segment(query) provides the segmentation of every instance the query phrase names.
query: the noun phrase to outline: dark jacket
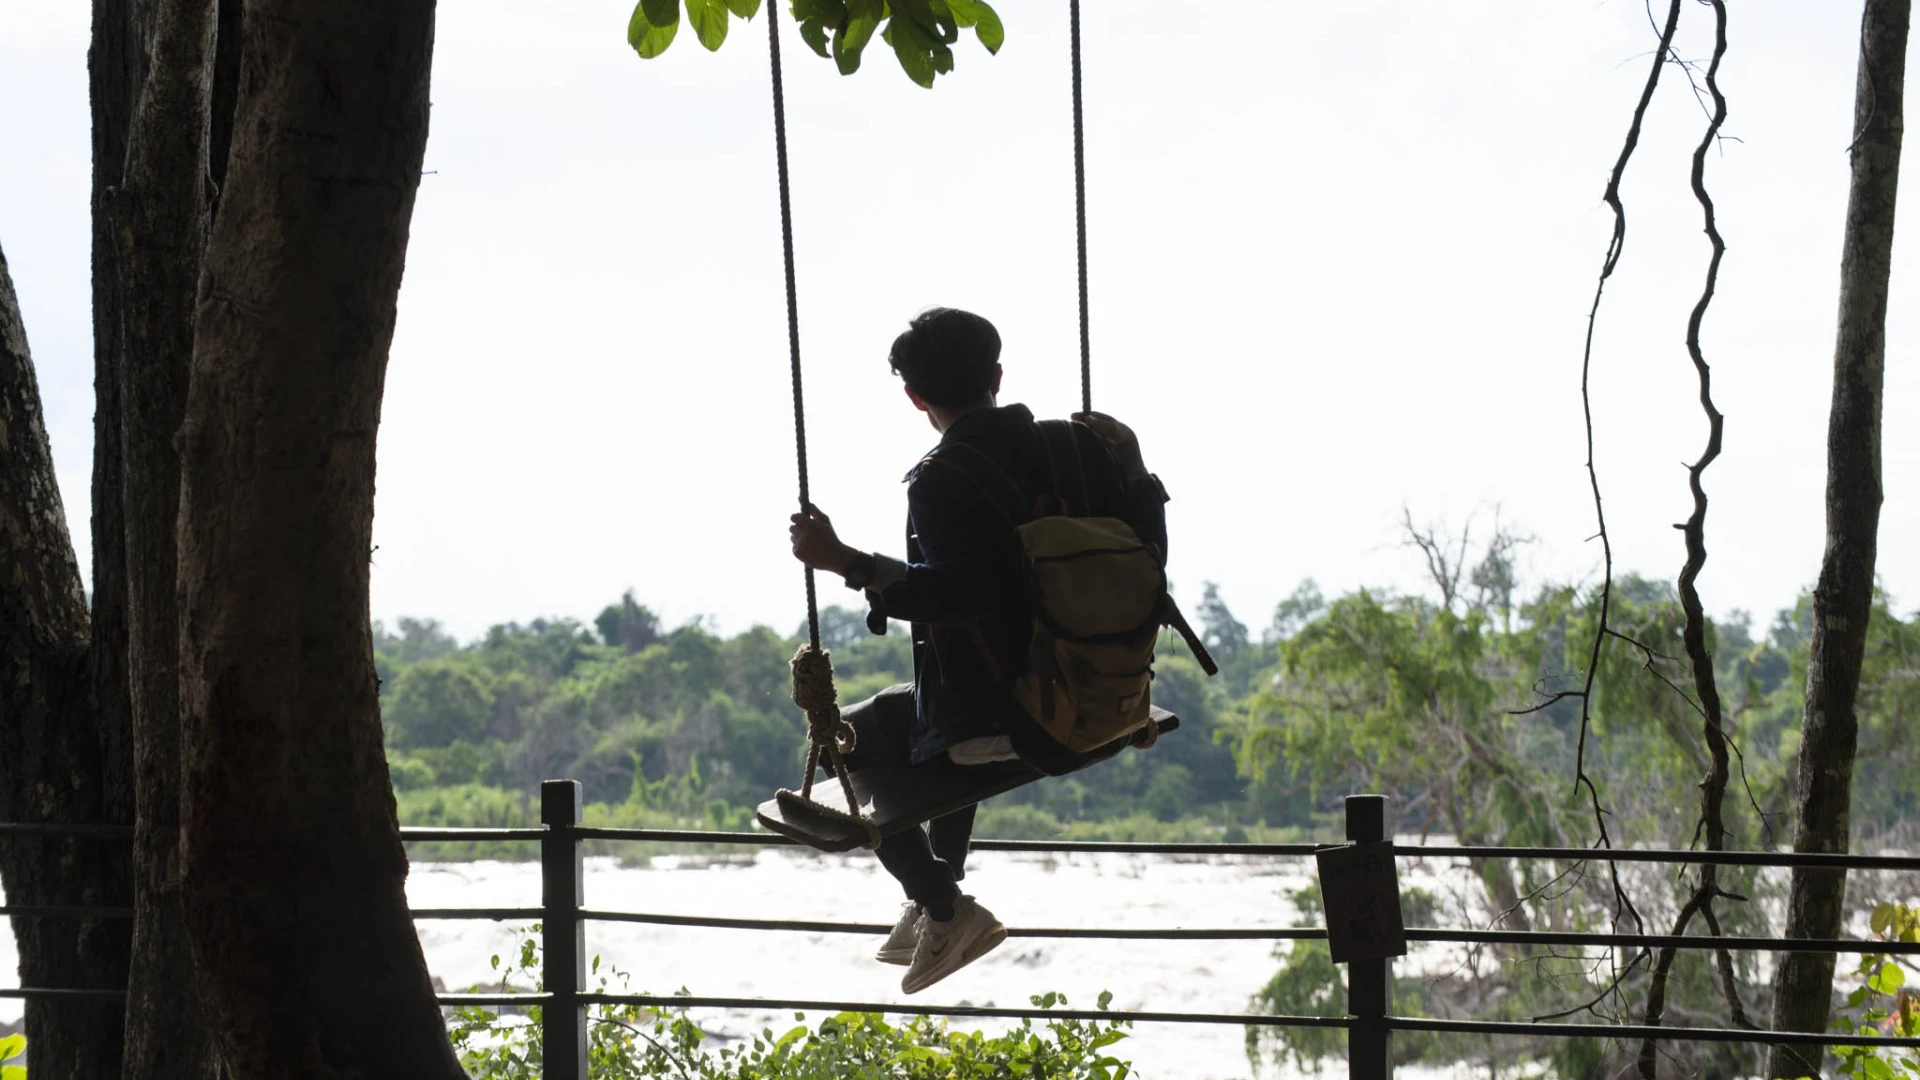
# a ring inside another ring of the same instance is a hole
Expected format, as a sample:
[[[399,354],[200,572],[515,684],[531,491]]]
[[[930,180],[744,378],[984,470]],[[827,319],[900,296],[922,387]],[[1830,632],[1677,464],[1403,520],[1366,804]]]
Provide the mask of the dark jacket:
[[[1017,532],[964,472],[924,461],[908,474],[908,558],[903,574],[896,569],[871,601],[885,616],[913,623],[916,713],[913,759],[916,763],[941,755],[954,743],[984,735],[1007,734],[1025,757],[1043,735],[1011,696],[1010,683],[1026,670],[1032,618]],[[1167,542],[1163,490],[1153,476],[1127,479],[1103,439],[1086,426],[1072,425],[1087,487],[1086,506],[1069,506],[1072,514],[1125,519],[1143,540],[1159,548],[1164,561]],[[963,415],[944,435],[940,445],[963,441],[987,456],[1020,486],[1029,503],[1054,490],[1045,444],[1027,407],[1016,404]]]

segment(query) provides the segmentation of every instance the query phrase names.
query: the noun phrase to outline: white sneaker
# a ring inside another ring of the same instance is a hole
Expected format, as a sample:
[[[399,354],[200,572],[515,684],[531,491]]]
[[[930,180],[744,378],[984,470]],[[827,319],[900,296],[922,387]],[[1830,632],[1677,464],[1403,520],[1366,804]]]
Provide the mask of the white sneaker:
[[[913,994],[927,988],[998,946],[1007,936],[1006,928],[986,909],[969,896],[963,895],[955,900],[953,921],[941,922],[923,913],[918,925],[918,937],[909,969],[901,983],[904,994]]]
[[[917,902],[909,901],[903,904],[901,916],[887,938],[873,956],[879,962],[904,966],[911,964],[918,938],[918,926],[923,910]]]

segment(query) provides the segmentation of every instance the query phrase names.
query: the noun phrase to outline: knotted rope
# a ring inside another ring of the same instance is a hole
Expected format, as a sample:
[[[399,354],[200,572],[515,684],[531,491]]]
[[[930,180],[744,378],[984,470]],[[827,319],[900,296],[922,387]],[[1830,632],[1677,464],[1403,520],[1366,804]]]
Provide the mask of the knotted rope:
[[[858,804],[843,766],[843,756],[855,747],[857,739],[853,728],[840,714],[830,654],[810,644],[801,646],[791,660],[792,700],[807,713],[810,743],[806,775],[801,794],[803,798],[810,798],[815,774],[824,751],[834,773],[840,778],[851,809],[857,813]]]
[[[792,700],[808,715],[809,749],[802,789],[797,793],[782,788],[776,795],[784,801],[797,798],[811,809],[835,819],[858,823],[866,829],[868,848],[877,848],[882,838],[875,823],[861,812],[843,757],[857,745],[856,731],[840,714],[830,654],[815,643],[802,645],[791,660]],[[843,812],[812,799],[813,784],[823,755],[839,781],[849,809]]]

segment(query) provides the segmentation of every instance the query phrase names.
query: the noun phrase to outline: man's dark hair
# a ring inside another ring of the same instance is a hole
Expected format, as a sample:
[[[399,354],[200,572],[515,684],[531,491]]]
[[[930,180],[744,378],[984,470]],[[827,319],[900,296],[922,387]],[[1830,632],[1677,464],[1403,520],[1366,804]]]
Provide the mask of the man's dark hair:
[[[895,339],[889,354],[889,366],[922,401],[938,407],[957,408],[978,404],[990,394],[1001,349],[1001,339],[990,321],[978,315],[952,308],[931,308],[914,317],[908,330]]]

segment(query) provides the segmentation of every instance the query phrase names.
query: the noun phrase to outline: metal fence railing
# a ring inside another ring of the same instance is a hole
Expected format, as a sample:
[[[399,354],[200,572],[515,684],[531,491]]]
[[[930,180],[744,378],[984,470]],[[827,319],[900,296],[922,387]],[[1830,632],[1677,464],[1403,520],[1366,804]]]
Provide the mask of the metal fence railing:
[[[591,993],[586,988],[585,926],[592,922],[621,922],[767,932],[885,934],[887,925],[836,921],[744,918],[601,910],[587,907],[582,883],[585,841],[774,846],[793,842],[770,833],[584,827],[580,784],[557,779],[541,785],[541,825],[522,828],[402,828],[406,842],[453,841],[538,843],[543,899],[538,907],[416,908],[415,920],[539,920],[544,992],[438,995],[443,1005],[542,1006],[545,1080],[584,1080],[587,1074],[588,1008],[599,1005],[890,1013],[973,1018],[1043,1018],[1336,1029],[1348,1031],[1348,1068],[1352,1080],[1383,1080],[1391,1075],[1395,1031],[1816,1046],[1920,1047],[1920,1038],[1619,1024],[1461,1020],[1395,1015],[1392,1009],[1393,957],[1367,956],[1347,960],[1347,1016],[1292,1016],[1249,1013],[1012,1008],[791,999]],[[1347,801],[1347,837],[1351,845],[1375,845],[1398,859],[1428,857],[1634,862],[1920,871],[1920,857],[1788,853],[1391,844],[1383,796],[1351,796]],[[1538,946],[1920,955],[1920,945],[1893,942],[1682,935],[1473,930],[1409,927],[1405,941]],[[1327,852],[1324,845],[978,840],[974,850],[1054,853],[1087,852],[1311,858]],[[1331,935],[1323,928],[1078,928],[1014,927],[1010,937],[1136,940],[1326,940]],[[0,822],[0,839],[63,837],[125,843],[133,837],[129,826]],[[122,999],[121,988],[0,988],[0,997],[52,1004]],[[0,918],[123,919],[133,915],[129,907],[0,906]]]

